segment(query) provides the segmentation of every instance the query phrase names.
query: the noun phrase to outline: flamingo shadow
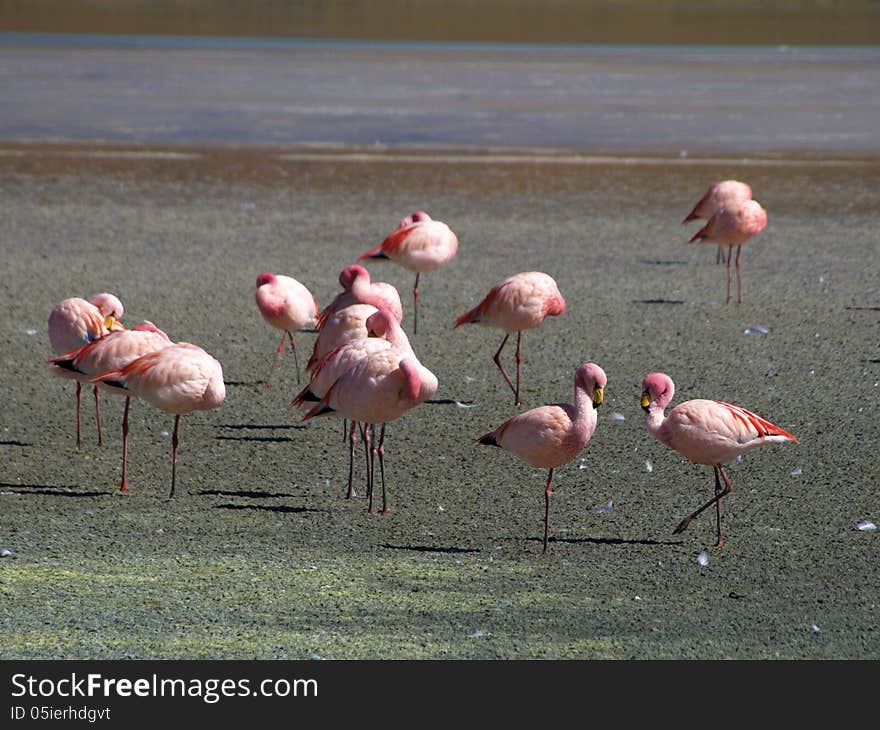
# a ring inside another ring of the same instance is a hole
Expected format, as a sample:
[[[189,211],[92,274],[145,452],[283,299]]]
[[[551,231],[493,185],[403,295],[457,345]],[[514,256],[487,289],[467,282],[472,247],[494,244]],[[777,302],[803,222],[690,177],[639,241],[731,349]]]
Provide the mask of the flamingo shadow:
[[[633,300],[633,303],[640,304],[661,304],[679,305],[687,303],[683,300],[677,300],[658,298],[653,299],[649,299]]]
[[[23,447],[29,446],[30,444],[16,440],[0,440],[0,445]]]
[[[548,542],[553,542],[575,544],[582,544],[586,543],[602,545],[659,545],[666,546],[679,545],[683,544],[683,540],[632,539],[597,537],[573,538],[554,537],[550,536]],[[543,543],[543,537],[526,538],[531,541]]]
[[[254,505],[222,504],[214,507],[218,509],[237,510],[251,510],[268,511],[282,513],[296,513],[317,512],[320,510],[304,507],[294,507],[283,505]]]
[[[291,442],[295,439],[287,436],[229,436],[219,435],[214,438],[217,440],[227,440],[245,442]]]
[[[459,401],[452,399],[428,399],[423,403],[434,405],[456,405],[460,404],[465,406],[474,405],[474,402],[464,401]]]
[[[218,424],[219,427],[234,430],[279,430],[302,429],[307,427],[297,424]]]
[[[282,498],[296,496],[284,493],[274,493],[254,491],[231,491],[215,489],[203,490],[198,492],[199,495],[208,496],[240,497],[257,499],[266,498]]]
[[[394,545],[386,543],[379,546],[388,549],[406,551],[413,551],[427,553],[444,553],[448,554],[473,553],[480,552],[480,550],[475,548],[446,547],[430,546],[400,545]]]
[[[650,259],[646,259],[642,258],[644,259],[639,259],[640,263],[652,265],[667,266],[682,266],[690,264],[688,261],[680,260],[670,260]]]
[[[72,491],[78,487],[64,487],[53,485],[33,485],[4,483],[0,483],[0,489],[9,489],[15,491],[16,494],[35,494],[51,496],[76,497],[87,497],[110,496],[109,492],[85,491]]]

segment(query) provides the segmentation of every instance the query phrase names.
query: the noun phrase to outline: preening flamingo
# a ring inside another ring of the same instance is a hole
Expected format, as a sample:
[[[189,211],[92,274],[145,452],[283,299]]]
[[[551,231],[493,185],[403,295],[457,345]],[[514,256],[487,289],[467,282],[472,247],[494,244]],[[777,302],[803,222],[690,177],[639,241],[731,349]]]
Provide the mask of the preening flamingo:
[[[72,352],[48,361],[52,365],[54,374],[75,379],[79,383],[88,383],[97,375],[110,370],[123,368],[129,363],[147,353],[164,348],[172,344],[168,336],[151,322],[145,321],[128,330],[114,331]],[[120,491],[127,492],[128,421],[130,402],[130,392],[103,382],[99,387],[110,392],[126,396],[122,424],[122,471]]]
[[[660,441],[695,463],[713,466],[715,480],[715,496],[679,523],[673,533],[683,532],[695,517],[714,504],[716,508],[717,540],[716,547],[721,548],[724,543],[721,525],[721,499],[733,490],[724,465],[749,450],[771,443],[798,442],[792,434],[740,406],[720,401],[697,399],[687,401],[675,406],[666,417],[663,413],[673,398],[675,389],[672,379],[664,373],[654,372],[644,377],[642,385],[641,407],[646,411],[646,428]],[[726,486],[721,487],[722,477]]]
[[[446,223],[434,220],[425,211],[416,211],[401,220],[399,226],[386,237],[382,243],[361,255],[357,260],[372,259],[388,259],[410,271],[417,272],[413,288],[414,318],[413,334],[417,334],[419,289],[418,290],[420,274],[435,270],[453,259],[458,249],[458,238]]]
[[[694,220],[702,219],[707,220],[719,209],[731,203],[740,202],[752,199],[752,189],[748,184],[734,180],[726,180],[712,183],[706,192],[682,222],[684,224]],[[716,263],[724,261],[723,247],[720,243],[717,250]]]
[[[218,407],[225,399],[225,388],[221,364],[200,347],[189,343],[178,343],[147,354],[129,363],[125,367],[108,371],[97,376],[91,381],[116,386],[143,399],[156,408],[175,415],[172,439],[172,473],[170,497],[174,496],[176,480],[176,467],[178,452],[178,430],[180,417],[195,410],[208,410]]]
[[[269,272],[262,272],[257,279],[255,297],[258,308],[264,320],[271,326],[282,330],[282,337],[276,352],[274,365],[277,366],[282,355],[286,338],[289,339],[294,355],[298,378],[300,373],[295,341],[292,331],[313,331],[317,325],[319,310],[316,299],[306,287],[294,278]]]
[[[114,295],[107,293],[95,294],[89,301],[77,297],[67,298],[56,305],[50,313],[48,320],[48,334],[51,346],[56,355],[64,355],[97,339],[113,331],[125,329],[120,320],[124,314],[124,309],[120,300]],[[76,446],[81,447],[81,400],[82,384],[76,381]],[[103,442],[102,435],[98,389],[95,385],[94,393],[99,447]]]
[[[496,446],[511,451],[531,466],[549,470],[545,490],[545,512],[543,550],[546,554],[548,546],[550,506],[554,469],[571,462],[589,442],[596,428],[597,422],[596,410],[603,402],[607,378],[601,367],[594,363],[585,363],[576,370],[574,378],[574,404],[556,404],[540,406],[524,412],[510,419],[497,428],[480,436],[475,444]]]
[[[469,322],[502,329],[506,333],[493,359],[507,383],[514,392],[516,405],[521,405],[520,392],[522,353],[521,348],[522,332],[537,327],[549,316],[557,316],[565,311],[566,303],[560,292],[554,279],[545,273],[532,271],[514,275],[492,288],[483,300],[475,307],[456,318],[454,329]],[[512,332],[517,332],[516,369],[516,387],[500,362],[500,355]]]
[[[316,416],[338,413],[349,419],[363,424],[362,434],[370,464],[368,471],[368,512],[373,513],[373,474],[376,454],[378,456],[382,481],[383,513],[388,513],[384,468],[384,442],[386,425],[429,398],[436,392],[438,385],[437,377],[423,366],[411,352],[391,348],[374,353],[364,358],[338,378],[321,400],[301,420],[306,421]],[[375,427],[381,423],[381,431],[376,442]],[[370,425],[374,429],[371,436]],[[371,441],[375,442],[371,451]]]
[[[377,308],[384,308],[390,311],[397,321],[402,321],[403,314],[399,294],[393,285],[383,282],[373,282],[369,273],[363,266],[355,264],[347,267],[340,272],[339,281],[343,289],[319,315],[318,329],[322,329],[326,321],[335,313],[346,307],[356,304],[369,304]]]
[[[703,228],[692,237],[689,242],[716,243],[728,246],[727,267],[727,290],[726,303],[730,303],[731,265],[733,245],[737,247],[736,260],[738,291],[738,304],[742,304],[742,286],[740,257],[742,245],[767,226],[767,213],[756,200],[747,200],[728,204],[715,212]]]

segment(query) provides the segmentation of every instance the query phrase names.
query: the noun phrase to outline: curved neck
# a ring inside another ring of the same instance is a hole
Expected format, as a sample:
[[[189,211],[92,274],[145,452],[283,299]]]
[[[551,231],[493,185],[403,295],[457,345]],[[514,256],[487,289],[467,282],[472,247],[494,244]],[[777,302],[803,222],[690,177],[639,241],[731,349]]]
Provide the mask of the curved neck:
[[[663,424],[665,420],[664,409],[656,405],[652,404],[645,416],[645,423],[648,430],[656,437],[662,441],[663,440],[661,435]]]

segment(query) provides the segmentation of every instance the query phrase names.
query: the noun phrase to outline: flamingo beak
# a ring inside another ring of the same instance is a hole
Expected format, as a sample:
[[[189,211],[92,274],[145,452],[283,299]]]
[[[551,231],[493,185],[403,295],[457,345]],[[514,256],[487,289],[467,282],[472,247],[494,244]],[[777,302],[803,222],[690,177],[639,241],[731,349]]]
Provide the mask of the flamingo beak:
[[[125,328],[117,320],[115,316],[111,314],[105,318],[104,325],[107,329],[107,330],[112,331]]]
[[[600,386],[595,386],[593,394],[593,403],[594,409],[598,408],[603,402],[604,398],[604,389]]]
[[[641,397],[641,408],[648,412],[651,401],[650,393],[646,390]]]

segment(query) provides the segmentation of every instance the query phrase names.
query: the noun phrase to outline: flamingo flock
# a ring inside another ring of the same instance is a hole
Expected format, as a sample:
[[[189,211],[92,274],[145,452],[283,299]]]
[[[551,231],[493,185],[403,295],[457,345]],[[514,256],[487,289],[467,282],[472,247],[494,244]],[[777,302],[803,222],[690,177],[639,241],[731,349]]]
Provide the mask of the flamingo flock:
[[[302,421],[331,417],[342,418],[349,461],[347,499],[357,498],[352,482],[357,439],[364,444],[367,513],[375,514],[377,461],[382,495],[381,514],[391,513],[386,484],[385,443],[387,427],[431,399],[440,386],[427,358],[424,363],[403,327],[404,314],[399,294],[392,284],[374,281],[365,267],[356,262],[342,269],[337,279],[342,289],[323,310],[309,289],[291,276],[263,271],[256,280],[256,306],[266,324],[282,332],[273,365],[277,367],[288,340],[300,375],[294,332],[317,332],[305,369],[308,381],[289,403],[303,412]],[[170,498],[175,493],[180,417],[188,413],[220,407],[226,397],[221,364],[199,346],[184,342],[175,343],[149,320],[127,330],[122,324],[123,306],[115,296],[103,293],[88,300],[68,298],[51,310],[48,335],[56,356],[48,360],[55,375],[77,382],[77,447],[81,445],[80,405],[82,384],[93,384],[100,435],[99,389],[125,397],[121,491],[128,492],[128,413],[132,397],[174,416]],[[643,379],[641,399],[647,432],[692,462],[714,467],[715,496],[678,523],[674,533],[682,533],[697,516],[714,505],[716,512],[716,547],[722,548],[721,501],[733,490],[726,465],[746,451],[771,443],[798,442],[791,434],[741,406],[714,400],[688,400],[664,414],[676,391],[671,377],[654,371]],[[519,413],[475,439],[474,444],[499,447],[536,469],[546,469],[543,551],[548,552],[554,471],[573,461],[593,438],[608,382],[604,369],[592,361],[575,368],[573,402],[538,406]],[[478,304],[456,318],[452,328],[473,323],[503,330],[504,336],[492,359],[514,396],[514,408],[522,406],[522,334],[567,311],[567,304],[555,280],[547,272],[531,271],[515,274],[493,286]],[[738,304],[742,301],[740,247],[767,226],[767,215],[745,183],[729,180],[712,184],[683,222],[706,221],[690,241],[727,246],[729,304],[733,246],[737,247]],[[413,288],[413,334],[418,328],[419,276],[448,264],[458,252],[458,238],[450,227],[420,210],[405,216],[384,240],[358,257],[357,262],[387,259],[417,274]],[[515,383],[501,363],[501,354],[512,333],[517,334]]]

